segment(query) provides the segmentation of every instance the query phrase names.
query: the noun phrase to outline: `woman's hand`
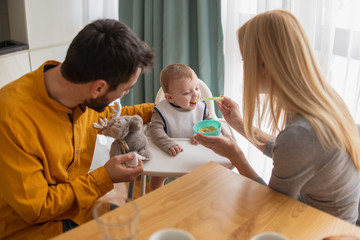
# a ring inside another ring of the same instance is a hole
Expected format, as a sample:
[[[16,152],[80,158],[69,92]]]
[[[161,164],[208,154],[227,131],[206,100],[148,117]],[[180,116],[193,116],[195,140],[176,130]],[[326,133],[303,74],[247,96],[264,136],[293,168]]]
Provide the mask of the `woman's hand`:
[[[195,137],[195,134],[193,134],[190,138],[190,143],[193,145],[197,145],[200,144],[196,141]]]
[[[219,109],[222,113],[224,118],[229,125],[244,137],[249,140],[246,134],[245,133],[243,119],[240,113],[240,110],[238,104],[229,98],[227,97],[222,97],[225,99],[222,101],[218,101],[216,102]],[[254,135],[254,136],[258,142],[251,141],[251,143],[261,151],[263,152],[266,146],[266,145],[270,138],[270,135],[266,133],[255,127],[253,127]]]
[[[233,138],[227,133],[225,129],[222,129],[223,136],[207,136],[200,134],[196,134],[195,138],[200,144],[212,150],[216,153],[224,157],[228,158],[233,165],[238,169],[239,173],[251,179],[254,179],[258,177],[257,173],[251,167],[242,151]]]
[[[202,145],[212,150],[216,153],[222,156],[228,158],[231,162],[233,158],[237,159],[238,151],[242,152],[232,137],[223,129],[222,131],[223,135],[219,136],[208,136],[201,134],[199,134],[195,135],[195,140]]]
[[[216,101],[216,103],[223,116],[227,123],[241,134],[243,135],[244,134],[243,125],[243,119],[240,113],[240,110],[238,104],[231,99],[227,97],[223,96],[224,100],[222,101]]]

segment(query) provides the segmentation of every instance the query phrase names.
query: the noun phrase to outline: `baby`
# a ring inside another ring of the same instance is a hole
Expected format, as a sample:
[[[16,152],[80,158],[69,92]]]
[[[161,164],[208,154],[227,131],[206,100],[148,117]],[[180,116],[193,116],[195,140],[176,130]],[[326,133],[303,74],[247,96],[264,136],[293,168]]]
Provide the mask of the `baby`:
[[[201,96],[199,85],[200,85],[198,78],[194,71],[189,66],[182,64],[172,64],[165,67],[160,74],[160,83],[165,95],[165,99],[157,104],[153,110],[150,128],[150,134],[153,140],[158,146],[158,147],[172,156],[175,156],[184,150],[180,146],[170,138],[190,138],[190,142],[195,145],[199,143],[194,139],[193,128],[194,124],[205,119],[210,119],[208,110],[205,102],[196,102]],[[151,190],[162,187],[167,177],[152,176],[150,180],[150,186]]]

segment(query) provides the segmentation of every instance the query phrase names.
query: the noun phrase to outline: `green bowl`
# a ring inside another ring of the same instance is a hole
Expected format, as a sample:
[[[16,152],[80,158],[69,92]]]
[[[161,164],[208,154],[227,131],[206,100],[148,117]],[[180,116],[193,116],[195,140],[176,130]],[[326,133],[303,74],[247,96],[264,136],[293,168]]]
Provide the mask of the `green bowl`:
[[[198,122],[193,126],[194,134],[202,134],[208,136],[219,136],[221,132],[221,124],[219,121],[213,120],[204,120],[199,122]],[[208,127],[214,127],[216,130],[209,132],[199,132],[198,130],[203,128],[207,128]]]

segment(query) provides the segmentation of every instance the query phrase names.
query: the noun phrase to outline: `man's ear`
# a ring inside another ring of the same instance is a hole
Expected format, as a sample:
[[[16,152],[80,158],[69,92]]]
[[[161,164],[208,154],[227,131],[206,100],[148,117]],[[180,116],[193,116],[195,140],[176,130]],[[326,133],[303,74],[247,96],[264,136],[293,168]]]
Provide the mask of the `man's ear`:
[[[165,93],[164,96],[167,101],[171,103],[175,102],[174,101],[173,98],[170,93]]]
[[[98,79],[98,80],[93,81],[91,85],[90,92],[91,90],[91,97],[95,99],[96,98],[100,96],[101,96],[107,92],[108,86],[108,85],[106,81],[102,79]]]

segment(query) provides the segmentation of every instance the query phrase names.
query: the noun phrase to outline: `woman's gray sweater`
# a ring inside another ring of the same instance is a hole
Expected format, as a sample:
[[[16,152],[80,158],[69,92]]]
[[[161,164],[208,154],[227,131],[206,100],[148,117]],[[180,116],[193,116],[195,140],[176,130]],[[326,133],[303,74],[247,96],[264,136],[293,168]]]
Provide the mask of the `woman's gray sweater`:
[[[310,123],[303,116],[297,115],[276,138],[275,141],[271,140],[267,143],[264,154],[273,159],[273,168],[271,177],[268,186],[275,190],[323,211],[343,219],[349,222],[355,223],[358,217],[358,210],[360,194],[360,173],[356,168],[349,155],[345,150],[334,149],[327,151],[322,147]]]

